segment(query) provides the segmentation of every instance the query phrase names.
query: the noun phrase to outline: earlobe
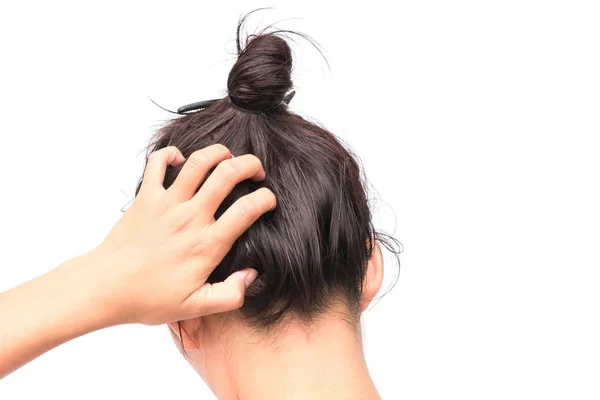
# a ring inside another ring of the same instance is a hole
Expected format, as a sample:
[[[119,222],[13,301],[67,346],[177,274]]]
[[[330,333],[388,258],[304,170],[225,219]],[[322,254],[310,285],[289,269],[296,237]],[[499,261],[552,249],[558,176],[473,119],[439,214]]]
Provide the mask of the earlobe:
[[[379,245],[375,242],[373,242],[373,253],[370,260],[369,259],[366,275],[363,284],[361,299],[361,311],[365,311],[380,290],[383,282],[384,273],[382,252]]]
[[[174,338],[179,344],[183,343],[183,348],[188,351],[197,350],[198,346],[196,342],[193,338],[199,327],[200,322],[199,318],[194,319],[182,321],[178,324],[177,322],[173,322],[168,324],[174,336]],[[179,324],[181,325],[181,330],[180,328]]]

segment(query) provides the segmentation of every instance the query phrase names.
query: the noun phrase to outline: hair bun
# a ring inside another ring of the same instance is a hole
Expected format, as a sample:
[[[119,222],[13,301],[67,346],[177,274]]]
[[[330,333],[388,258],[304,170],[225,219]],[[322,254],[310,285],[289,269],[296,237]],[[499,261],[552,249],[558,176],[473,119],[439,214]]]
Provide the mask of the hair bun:
[[[227,86],[230,100],[236,106],[245,110],[258,112],[275,107],[281,103],[287,93],[292,87],[291,73],[292,67],[292,54],[288,43],[282,38],[273,33],[269,33],[249,36],[245,46],[242,51],[240,44],[239,31],[238,33],[238,58],[229,74]]]

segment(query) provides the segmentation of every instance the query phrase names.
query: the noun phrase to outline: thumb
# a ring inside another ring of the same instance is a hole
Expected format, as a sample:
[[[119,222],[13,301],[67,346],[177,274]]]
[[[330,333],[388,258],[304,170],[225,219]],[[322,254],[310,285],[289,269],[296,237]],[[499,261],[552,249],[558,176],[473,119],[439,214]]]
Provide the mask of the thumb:
[[[203,285],[192,295],[187,299],[190,301],[189,308],[197,314],[190,317],[192,318],[212,314],[234,310],[240,308],[243,304],[246,289],[253,283],[257,276],[257,271],[251,268],[248,268],[231,274],[225,281],[211,284],[207,282]]]

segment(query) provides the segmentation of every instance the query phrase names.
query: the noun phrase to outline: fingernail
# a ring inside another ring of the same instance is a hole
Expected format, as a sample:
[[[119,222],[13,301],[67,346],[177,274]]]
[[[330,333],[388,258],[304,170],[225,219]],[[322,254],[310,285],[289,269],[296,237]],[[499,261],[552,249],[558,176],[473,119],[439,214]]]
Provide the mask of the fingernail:
[[[247,273],[245,279],[245,284],[247,288],[253,283],[256,278],[258,274],[257,270],[251,269],[250,272]]]

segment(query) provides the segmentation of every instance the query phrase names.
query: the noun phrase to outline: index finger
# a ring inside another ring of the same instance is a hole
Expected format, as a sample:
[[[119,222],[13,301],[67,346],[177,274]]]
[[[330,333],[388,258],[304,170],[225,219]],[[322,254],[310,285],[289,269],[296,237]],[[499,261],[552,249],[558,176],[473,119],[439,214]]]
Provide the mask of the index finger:
[[[185,158],[179,150],[174,146],[168,146],[150,154],[148,158],[143,177],[142,183],[140,188],[140,192],[149,190],[164,189],[163,184],[166,172],[167,165],[178,165],[186,160]]]

